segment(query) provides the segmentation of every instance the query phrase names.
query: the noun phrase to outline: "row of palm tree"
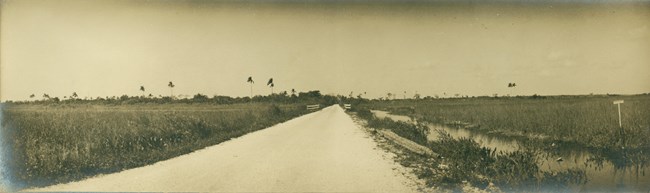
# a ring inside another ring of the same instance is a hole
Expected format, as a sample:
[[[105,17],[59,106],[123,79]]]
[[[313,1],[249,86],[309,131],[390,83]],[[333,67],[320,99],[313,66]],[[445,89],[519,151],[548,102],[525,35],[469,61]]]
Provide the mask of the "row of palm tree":
[[[246,82],[250,84],[250,96],[252,99],[253,95],[253,87],[254,81],[252,77],[253,76],[249,76]],[[274,85],[273,78],[270,78],[267,83],[267,86],[269,86],[271,90],[271,94],[274,94],[274,89],[273,91]],[[170,80],[167,86],[170,88],[170,97],[174,97],[173,93],[173,89],[176,85],[171,81]],[[386,98],[389,99],[392,97],[395,98],[396,96],[397,95],[389,92]],[[508,83],[508,88],[513,88],[517,86],[516,83]],[[144,97],[145,95],[145,88],[144,86],[140,86],[140,91],[142,91],[143,95]],[[70,98],[73,99],[78,97],[77,93],[75,92],[74,91]],[[44,98],[50,99],[50,96],[48,94],[44,94],[43,97]],[[415,94],[414,98],[420,98],[420,96],[416,91],[416,96]],[[292,95],[296,93],[295,89],[291,89]],[[349,95],[350,99],[354,95],[352,91]],[[30,98],[34,98],[36,94],[32,94],[31,93]],[[404,99],[406,99],[406,91],[404,91]],[[455,94],[456,97],[459,97],[459,94]],[[362,94],[359,94],[358,98],[360,98]],[[446,96],[447,92],[443,94]],[[148,96],[152,96],[151,94]]]
[[[175,84],[171,81],[170,80],[167,86],[170,88],[170,97],[174,98],[172,97],[174,96],[173,94],[173,89],[175,86]],[[140,86],[140,89],[139,90],[143,93],[142,96],[145,96],[145,92],[146,90],[144,86]],[[152,96],[152,94],[149,94],[149,96]]]
[[[253,95],[253,87],[254,81],[252,77],[253,76],[249,76],[246,82],[250,84],[250,96],[252,99]],[[274,89],[274,85],[273,78],[270,78],[267,83],[267,87],[268,85],[271,89],[271,94],[274,94],[273,87]],[[292,89],[292,92],[295,96],[295,91],[296,90]]]
[[[170,88],[170,97],[174,98],[173,89],[176,85],[171,81],[170,80],[167,86]],[[271,89],[271,94],[274,94],[273,87],[274,89],[274,85],[273,78],[270,78],[267,84]],[[251,99],[253,96],[253,89],[252,85],[254,84],[254,81],[252,77],[249,77],[247,81],[251,86]],[[146,90],[144,86],[142,84],[139,89],[143,94],[141,95],[144,96],[145,96],[145,92]],[[76,92],[74,92],[70,98],[77,98],[78,96]],[[50,99],[50,97],[48,94],[44,94],[43,97],[43,98]],[[32,94],[31,93],[30,98],[34,98],[36,94]],[[291,93],[295,95],[296,92],[293,88]],[[151,94],[148,96],[152,96]]]
[[[249,76],[247,80],[247,81],[250,85],[250,89],[251,93],[250,96],[252,99],[253,95],[253,87],[254,81],[252,77],[253,76]],[[274,85],[273,78],[270,78],[268,82],[267,83],[267,87],[268,85],[271,89],[271,94],[274,94],[273,87],[274,89]],[[175,84],[171,81],[170,80],[167,86],[170,88],[170,96],[173,97],[173,89],[175,86]],[[142,91],[144,97],[145,88],[144,86],[140,86],[140,91]],[[295,95],[296,92],[293,88],[292,90],[292,94]]]
[[[66,98],[74,99],[78,98],[78,94],[75,92],[74,91],[70,97],[66,96],[63,97]],[[42,97],[47,99],[51,99],[50,95],[46,93],[44,93]],[[36,96],[35,94],[32,94],[28,97],[33,98],[37,97]]]

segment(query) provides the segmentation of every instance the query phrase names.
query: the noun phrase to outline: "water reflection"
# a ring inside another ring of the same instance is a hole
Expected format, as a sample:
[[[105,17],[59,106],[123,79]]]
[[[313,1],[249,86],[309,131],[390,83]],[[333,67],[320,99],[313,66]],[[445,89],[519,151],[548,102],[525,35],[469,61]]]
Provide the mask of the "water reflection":
[[[610,161],[594,155],[586,150],[569,145],[563,144],[548,144],[549,147],[540,152],[539,163],[540,169],[544,171],[555,172],[564,171],[568,169],[584,169],[586,173],[588,181],[587,183],[573,188],[574,191],[624,192],[650,192],[650,175],[646,175],[646,170],[650,170],[650,167],[644,164],[630,164],[626,166],[615,165]],[[461,128],[453,128],[437,124],[427,124],[431,130],[428,137],[429,140],[438,140],[438,130],[442,130],[446,132],[454,138],[470,138],[474,140],[483,147],[495,148],[499,151],[508,152],[515,151],[522,148],[521,141],[504,137],[499,137],[491,136]],[[417,122],[407,116],[390,114],[389,112],[376,110],[370,110],[377,118],[389,118],[396,121],[413,122]]]

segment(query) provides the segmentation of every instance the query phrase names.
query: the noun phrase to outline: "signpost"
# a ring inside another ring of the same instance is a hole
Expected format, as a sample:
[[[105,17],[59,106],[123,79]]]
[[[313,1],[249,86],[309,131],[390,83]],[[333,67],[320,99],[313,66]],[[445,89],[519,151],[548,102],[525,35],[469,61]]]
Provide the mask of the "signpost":
[[[617,100],[612,103],[615,104],[618,106],[618,111],[619,123],[619,127],[622,127],[621,114],[621,112],[620,107],[623,102],[624,104],[624,100]]]
[[[621,144],[623,149],[625,148],[626,143],[625,141],[624,130],[622,126],[621,113],[620,107],[623,102],[624,104],[624,100],[617,100],[612,102],[614,103],[612,104],[616,104],[618,107],[619,124],[621,140]]]

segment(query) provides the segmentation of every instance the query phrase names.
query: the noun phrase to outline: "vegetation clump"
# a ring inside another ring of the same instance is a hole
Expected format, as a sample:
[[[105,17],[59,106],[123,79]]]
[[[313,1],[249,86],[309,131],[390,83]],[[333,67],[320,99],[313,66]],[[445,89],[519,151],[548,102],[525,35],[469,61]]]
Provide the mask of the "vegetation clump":
[[[450,188],[455,188],[464,182],[468,182],[474,186],[485,189],[489,184],[493,184],[506,192],[521,191],[565,191],[569,189],[571,184],[582,184],[586,182],[586,175],[584,170],[571,169],[560,172],[551,172],[541,171],[539,167],[538,155],[535,151],[527,150],[519,150],[511,152],[498,152],[494,149],[482,147],[476,142],[471,139],[464,138],[456,139],[440,130],[440,139],[429,143],[429,147],[444,157],[440,162],[430,166],[437,171],[436,175],[429,179],[431,184],[436,184]],[[445,167],[440,167],[442,163]]]

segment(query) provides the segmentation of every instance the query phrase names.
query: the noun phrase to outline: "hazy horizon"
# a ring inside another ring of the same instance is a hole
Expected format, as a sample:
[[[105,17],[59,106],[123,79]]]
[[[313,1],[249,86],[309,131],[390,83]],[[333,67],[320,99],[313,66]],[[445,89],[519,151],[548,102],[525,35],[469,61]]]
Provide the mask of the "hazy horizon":
[[[462,94],[471,96],[498,95],[569,95],[594,93],[637,94],[650,92],[650,2],[588,3],[579,0],[572,3],[528,3],[524,1],[493,3],[461,3],[439,2],[413,3],[356,1],[351,3],[319,1],[299,2],[125,1],[18,1],[6,0],[1,2],[0,37],[0,100],[27,100],[32,93],[39,100],[44,93],[62,98],[76,92],[81,98],[143,94],[139,90],[141,85],[154,95],[169,95],[168,81],[175,82],[174,94],[193,95],[197,93],[208,95],[249,96],[250,90],[247,78],[251,75],[255,79],[254,95],[268,95],[271,91],[265,84],[270,77],[274,79],[276,93],[293,89],[299,92],[319,90],[324,94],[357,94],[367,92],[366,98],[384,97],[388,92],[411,97],[417,92],[423,96]],[[518,84],[514,89],[506,87],[511,82]]]

